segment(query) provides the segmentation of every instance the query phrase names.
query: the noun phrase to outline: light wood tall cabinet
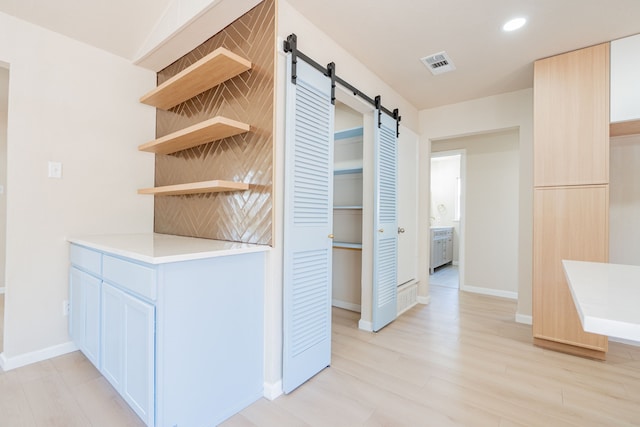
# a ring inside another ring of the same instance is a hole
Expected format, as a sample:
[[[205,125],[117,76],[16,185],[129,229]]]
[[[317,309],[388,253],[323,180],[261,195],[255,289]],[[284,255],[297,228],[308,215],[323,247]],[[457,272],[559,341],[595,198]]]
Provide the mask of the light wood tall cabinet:
[[[608,262],[609,113],[609,43],[595,46],[536,61],[534,68],[534,248],[533,271],[533,332],[535,344],[560,351],[596,358],[604,358],[607,350],[607,337],[585,333],[582,329],[562,268],[561,259]]]

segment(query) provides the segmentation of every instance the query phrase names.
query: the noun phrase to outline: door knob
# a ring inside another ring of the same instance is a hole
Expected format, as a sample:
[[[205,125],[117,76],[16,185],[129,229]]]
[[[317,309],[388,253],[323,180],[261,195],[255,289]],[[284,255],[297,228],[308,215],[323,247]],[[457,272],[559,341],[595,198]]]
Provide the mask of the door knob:
[[[328,238],[333,239],[334,239],[334,234],[330,234],[329,233]]]
[[[383,233],[384,231],[383,227],[382,229],[381,227],[378,231],[378,232]]]
[[[405,229],[400,227],[398,227],[398,233],[401,234],[399,233],[404,233],[405,231]]]

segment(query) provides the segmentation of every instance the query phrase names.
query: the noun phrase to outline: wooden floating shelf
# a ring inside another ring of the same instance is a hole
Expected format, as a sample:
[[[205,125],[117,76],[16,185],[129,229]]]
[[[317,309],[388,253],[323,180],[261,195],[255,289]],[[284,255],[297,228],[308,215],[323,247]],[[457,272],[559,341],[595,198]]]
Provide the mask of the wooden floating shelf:
[[[209,142],[248,132],[251,127],[247,124],[220,116],[217,116],[167,135],[139,146],[138,150],[160,154],[169,154],[190,148]]]
[[[362,245],[361,243],[357,243],[337,242],[333,242],[333,248],[340,249],[358,250],[362,250]]]
[[[620,122],[610,123],[610,137],[620,136],[624,136],[631,135],[640,134],[640,120],[632,120]]]
[[[249,185],[245,183],[219,180],[214,180],[210,181],[207,181],[173,185],[141,189],[138,190],[138,194],[147,194],[160,196],[179,195],[205,193],[236,191],[243,191],[249,189]]]
[[[250,69],[252,65],[250,61],[224,48],[220,47],[187,68],[166,81],[140,98],[140,102],[160,109],[167,110],[205,91]]]

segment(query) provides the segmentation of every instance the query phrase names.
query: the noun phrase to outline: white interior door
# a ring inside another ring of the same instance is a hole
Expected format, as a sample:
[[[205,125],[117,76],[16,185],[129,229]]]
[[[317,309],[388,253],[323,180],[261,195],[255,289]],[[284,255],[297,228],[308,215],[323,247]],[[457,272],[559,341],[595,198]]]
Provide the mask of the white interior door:
[[[398,285],[411,282],[417,279],[418,249],[418,193],[417,188],[418,154],[418,135],[403,126],[398,137],[398,229]]]
[[[296,84],[291,82],[291,55],[288,56],[286,116],[284,221],[284,249],[283,272],[284,287],[283,316],[283,391],[289,393],[330,364],[331,352],[331,314],[332,242],[331,238],[333,222],[333,152],[334,106],[331,102],[331,80],[301,60],[297,62]]]
[[[373,330],[378,331],[396,318],[397,314],[397,263],[398,241],[397,200],[397,135],[396,120],[385,114],[381,115],[381,125],[376,127],[374,131],[374,212],[373,265],[373,303],[372,316]]]

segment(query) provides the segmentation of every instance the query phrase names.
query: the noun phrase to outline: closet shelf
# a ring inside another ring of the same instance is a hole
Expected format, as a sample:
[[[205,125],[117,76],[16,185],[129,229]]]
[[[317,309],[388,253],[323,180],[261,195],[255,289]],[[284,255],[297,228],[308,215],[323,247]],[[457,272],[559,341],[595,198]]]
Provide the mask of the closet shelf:
[[[363,164],[362,160],[354,160],[350,161],[335,162],[334,166],[334,175],[351,174],[362,173],[363,169]]]
[[[363,134],[363,127],[355,127],[357,128],[348,129],[340,131],[334,133],[334,139],[335,141],[348,139],[358,137],[362,138]]]
[[[340,205],[336,206],[334,205],[333,209],[336,210],[362,210],[364,206],[360,205]]]
[[[169,154],[190,148],[209,142],[225,138],[250,131],[250,125],[220,116],[217,116],[162,137],[139,146],[138,150],[160,154]]]
[[[220,47],[152,90],[140,98],[140,102],[160,109],[167,110],[205,91],[250,69],[252,65],[250,61],[224,48]]]
[[[338,242],[334,241],[333,244],[333,248],[343,249],[358,250],[362,250],[362,243],[358,243]]]
[[[249,189],[249,184],[244,183],[220,180],[212,180],[210,181],[206,181],[156,187],[151,188],[139,189],[137,194],[147,194],[161,196],[178,195],[204,193],[224,192],[233,191],[243,191]]]

